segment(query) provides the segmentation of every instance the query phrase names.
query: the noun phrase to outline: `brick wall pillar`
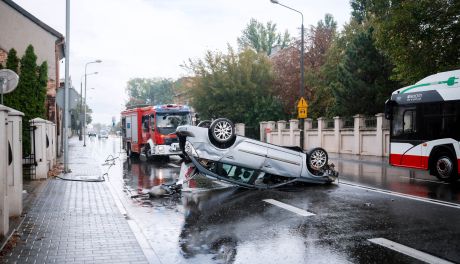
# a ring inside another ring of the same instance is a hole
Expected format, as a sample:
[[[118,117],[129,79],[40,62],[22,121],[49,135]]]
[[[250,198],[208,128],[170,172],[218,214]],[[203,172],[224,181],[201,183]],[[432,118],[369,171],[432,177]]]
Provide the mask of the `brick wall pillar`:
[[[236,123],[235,126],[235,131],[236,135],[245,136],[245,124],[243,123]]]
[[[340,148],[341,142],[340,143],[341,138],[340,135],[340,130],[342,127],[343,120],[338,116],[337,116],[333,118],[334,120],[334,129],[335,147],[335,152],[338,153],[340,152]]]
[[[376,117],[376,136],[377,140],[376,145],[376,152],[378,156],[384,156],[384,146],[383,148],[384,143],[383,128],[383,121],[384,115],[383,113],[379,113],[375,115]]]
[[[354,143],[353,154],[360,155],[361,151],[361,140],[360,127],[363,126],[364,122],[364,116],[358,114],[358,115],[353,116],[354,118]]]
[[[287,122],[283,120],[281,120],[277,122],[277,124],[278,130],[277,128],[278,134],[278,138],[279,140],[278,145],[285,145],[285,142],[283,142],[282,131],[282,130],[286,128],[286,124]]]
[[[268,128],[270,132],[268,133],[267,134],[267,142],[269,143],[273,143],[272,137],[272,133],[274,133],[275,128],[275,124],[277,124],[273,121],[268,121],[267,124],[268,122],[267,126],[267,130]]]
[[[325,125],[325,118],[321,117],[319,117],[318,120],[318,132],[319,146],[322,147],[323,147],[323,137],[322,132]]]
[[[289,119],[290,127],[290,145],[293,146],[299,146],[299,142],[296,142],[295,133],[295,131],[299,129],[298,124],[299,121],[296,119],[291,119],[290,121]]]

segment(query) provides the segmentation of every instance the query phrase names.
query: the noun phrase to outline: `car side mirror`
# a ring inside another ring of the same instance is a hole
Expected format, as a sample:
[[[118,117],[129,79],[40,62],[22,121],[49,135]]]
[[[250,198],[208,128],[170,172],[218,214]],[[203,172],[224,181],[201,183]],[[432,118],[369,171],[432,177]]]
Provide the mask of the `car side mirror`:
[[[385,103],[385,107],[384,112],[385,118],[388,120],[392,120],[393,118],[393,107],[395,102],[390,99],[388,99]]]

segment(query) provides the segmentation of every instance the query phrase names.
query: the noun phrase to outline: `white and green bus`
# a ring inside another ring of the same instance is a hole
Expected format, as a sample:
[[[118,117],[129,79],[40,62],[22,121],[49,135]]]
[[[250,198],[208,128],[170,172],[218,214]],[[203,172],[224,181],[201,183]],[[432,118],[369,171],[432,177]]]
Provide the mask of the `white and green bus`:
[[[391,98],[385,103],[385,117],[390,120],[391,125],[390,140],[390,164],[396,166],[429,170],[430,174],[435,176],[443,181],[452,182],[458,179],[460,172],[460,86],[460,70],[443,72],[429,76],[410,86],[399,89],[392,93]]]

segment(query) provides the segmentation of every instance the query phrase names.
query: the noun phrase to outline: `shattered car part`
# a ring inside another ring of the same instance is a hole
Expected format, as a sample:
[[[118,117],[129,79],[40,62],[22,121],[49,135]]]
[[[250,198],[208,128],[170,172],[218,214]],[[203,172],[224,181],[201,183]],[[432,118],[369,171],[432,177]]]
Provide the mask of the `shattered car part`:
[[[319,183],[330,183],[336,180],[338,176],[333,164],[329,165],[327,152],[321,148],[315,148],[304,153],[299,147],[283,147],[236,135],[233,123],[229,119],[220,118],[213,121],[208,128],[188,125],[178,127],[176,133],[179,138],[179,144],[185,156],[192,161],[199,172],[207,176],[249,188],[256,188],[261,189],[274,188],[296,182]]]

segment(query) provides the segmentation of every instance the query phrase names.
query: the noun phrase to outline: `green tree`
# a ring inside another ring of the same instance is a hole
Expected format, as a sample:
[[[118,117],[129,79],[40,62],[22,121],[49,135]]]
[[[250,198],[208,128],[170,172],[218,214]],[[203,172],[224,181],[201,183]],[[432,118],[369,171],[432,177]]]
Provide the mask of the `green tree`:
[[[6,68],[11,70],[19,74],[19,58],[17,57],[17,53],[15,49],[13,48],[9,50],[6,63]]]
[[[38,68],[38,85],[36,89],[36,99],[37,103],[36,107],[36,115],[41,118],[46,119],[46,110],[45,105],[47,89],[48,79],[48,65],[46,61],[45,60]]]
[[[272,53],[272,49],[276,46],[280,46],[280,48],[286,48],[290,43],[290,37],[288,31],[285,31],[283,35],[276,32],[276,23],[272,23],[271,21],[267,22],[266,25],[252,18],[249,23],[246,27],[242,32],[242,36],[237,38],[237,42],[241,51],[249,47],[252,48],[257,52],[263,52],[269,55]]]
[[[18,110],[24,113],[23,122],[23,127],[27,126],[30,120],[37,117],[44,117],[45,109],[46,83],[45,78],[47,79],[47,62],[43,63],[40,67],[37,67],[37,56],[35,55],[33,46],[29,45],[26,50],[20,61],[19,74],[19,82],[17,88],[12,93],[5,95],[5,105]],[[24,154],[30,153],[30,145],[31,145],[29,132],[23,129],[23,150]],[[7,65],[9,67],[14,68],[18,66],[16,53],[15,51],[8,54]]]
[[[258,53],[250,49],[237,53],[229,46],[227,54],[208,51],[203,59],[195,61],[191,61],[185,66],[195,74],[194,82],[191,89],[193,95],[192,105],[200,115],[202,120],[222,117],[226,117],[230,119],[234,122],[242,122],[249,126],[258,126],[259,121],[284,119],[284,117],[280,101],[274,95],[272,87],[273,76],[270,63],[266,54],[262,53]]]
[[[152,105],[172,103],[174,95],[172,87],[173,87],[173,82],[171,79],[161,78],[133,78],[128,81],[126,90],[128,94],[129,99],[127,105],[146,104]]]
[[[460,27],[458,14],[460,14],[460,2],[445,0],[399,0],[393,1],[385,0],[352,0],[353,15],[363,20],[370,20],[375,28],[375,37],[377,46],[388,54],[395,66],[393,77],[407,84],[413,83],[428,75],[443,71],[458,69],[460,62]]]
[[[354,34],[344,50],[344,55],[337,69],[337,80],[331,83],[331,87],[335,98],[337,115],[348,116],[356,114],[364,114],[371,115],[383,111],[383,106],[385,101],[390,95],[393,90],[400,86],[399,83],[389,80],[393,67],[388,58],[380,51],[375,47],[373,37],[373,28],[359,25],[354,30]]]

